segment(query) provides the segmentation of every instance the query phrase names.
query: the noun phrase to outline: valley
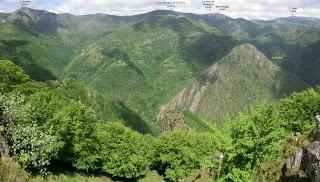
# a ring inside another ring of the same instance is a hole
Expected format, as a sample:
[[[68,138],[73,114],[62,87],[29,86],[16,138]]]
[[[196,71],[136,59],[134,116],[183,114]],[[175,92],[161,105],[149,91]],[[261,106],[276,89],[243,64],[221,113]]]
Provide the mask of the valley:
[[[149,180],[153,178],[160,181],[197,181],[198,177],[204,181],[250,181],[254,178],[275,181],[280,178],[284,160],[292,154],[296,148],[305,147],[313,141],[312,137],[315,126],[315,117],[320,111],[319,89],[320,81],[320,18],[290,17],[267,20],[248,20],[241,18],[234,19],[219,13],[202,15],[163,10],[158,10],[131,16],[118,16],[102,14],[78,15],[54,13],[23,7],[12,13],[0,13],[0,117],[5,119],[0,119],[0,155],[3,141],[9,140],[11,153],[18,156],[17,165],[34,175],[34,179],[47,181],[41,174],[44,170],[54,172],[60,168],[67,173],[52,174],[51,178],[63,178],[68,172],[78,172],[75,178],[79,180],[102,175],[101,181]],[[301,143],[290,142],[289,136],[300,133]],[[38,138],[37,143],[25,145],[24,139],[34,141],[27,137]],[[271,161],[276,163],[275,171],[268,166]],[[30,148],[34,151],[25,154]]]

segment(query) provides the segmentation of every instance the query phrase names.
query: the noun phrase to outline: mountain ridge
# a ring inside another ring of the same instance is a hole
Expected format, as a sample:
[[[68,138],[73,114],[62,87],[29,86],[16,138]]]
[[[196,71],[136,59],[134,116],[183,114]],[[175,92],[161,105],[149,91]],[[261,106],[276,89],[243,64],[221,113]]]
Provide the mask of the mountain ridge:
[[[245,111],[251,105],[255,104],[262,99],[279,99],[295,91],[300,91],[308,85],[286,72],[266,58],[264,54],[257,50],[257,48],[250,44],[242,44],[235,47],[224,57],[212,65],[193,80],[168,103],[160,107],[160,111],[157,118],[160,122],[165,116],[166,112],[173,110],[182,111],[187,111],[199,114],[203,117],[213,120],[228,114],[233,115],[241,111]],[[234,102],[241,103],[242,107],[237,108],[236,104],[231,104]],[[247,96],[242,98],[241,93]]]
[[[75,16],[93,16],[100,15],[114,17],[121,17],[125,18],[132,17],[140,17],[144,15],[157,14],[177,14],[193,16],[206,16],[210,17],[214,16],[221,17],[227,17],[235,20],[239,19],[243,19],[249,21],[253,21],[270,22],[275,21],[279,19],[286,20],[292,20],[296,19],[305,20],[311,20],[315,21],[320,22],[320,18],[310,17],[301,16],[297,16],[291,17],[293,16],[279,17],[268,20],[253,19],[239,18],[233,18],[226,15],[220,13],[206,14],[201,14],[193,13],[183,12],[168,10],[155,10],[143,13],[136,14],[130,15],[117,15],[101,13],[90,14],[76,15],[75,15],[71,13],[56,13],[45,10],[39,10],[31,8],[26,7],[22,7],[18,9],[11,13],[1,13],[4,14],[11,14],[15,12],[19,12],[19,11],[28,9],[30,10],[37,11],[41,11],[58,15],[66,15],[64,14]]]
[[[160,106],[167,103],[192,80],[217,61],[224,57],[235,46],[245,43],[250,43],[259,49],[269,60],[273,57],[280,57],[284,60],[271,60],[283,69],[312,85],[316,85],[319,81],[314,64],[318,64],[318,59],[311,61],[304,61],[303,57],[317,58],[317,42],[320,32],[317,25],[304,25],[281,22],[263,24],[239,18],[234,19],[221,14],[201,15],[160,10],[133,16],[112,16],[101,14],[74,16],[70,14],[54,14],[25,8],[16,11],[16,15],[20,12],[23,16],[16,16],[13,20],[21,19],[20,23],[1,20],[0,41],[0,58],[11,60],[26,70],[34,79],[43,81],[61,79],[70,77],[77,80],[106,97],[120,97],[125,106],[140,114],[143,120],[155,121]],[[47,19],[46,24],[52,25],[52,29],[38,24],[39,19],[46,20],[43,16],[54,17]],[[310,69],[312,78],[306,78]],[[310,51],[306,51],[306,47],[311,47]],[[26,22],[22,21],[26,18]]]

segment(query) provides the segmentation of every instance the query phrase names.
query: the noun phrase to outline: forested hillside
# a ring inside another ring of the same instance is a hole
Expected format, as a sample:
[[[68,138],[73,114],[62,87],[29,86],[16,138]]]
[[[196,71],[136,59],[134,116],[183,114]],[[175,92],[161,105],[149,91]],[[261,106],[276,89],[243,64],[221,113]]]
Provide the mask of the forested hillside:
[[[234,118],[225,119],[225,128],[217,129],[213,124],[194,116],[186,114],[184,124],[194,127],[194,130],[185,131],[173,130],[162,134],[158,137],[141,134],[121,124],[126,122],[112,108],[112,104],[102,105],[94,100],[98,97],[74,81],[65,80],[57,82],[42,83],[34,81],[21,69],[9,61],[0,61],[1,83],[0,107],[1,111],[1,145],[0,149],[2,160],[0,164],[0,179],[5,181],[24,180],[33,178],[30,174],[48,174],[52,170],[64,169],[70,171],[85,172],[92,175],[97,174],[104,174],[113,179],[128,179],[151,178],[148,171],[155,170],[159,173],[155,181],[162,179],[170,181],[176,181],[180,179],[191,180],[195,179],[210,180],[235,181],[239,180],[250,181],[254,179],[278,179],[281,174],[281,168],[285,162],[285,157],[289,157],[294,148],[306,143],[290,143],[290,134],[300,132],[300,138],[307,141],[313,141],[312,136],[315,126],[315,116],[320,110],[320,88],[311,89],[275,102],[256,105],[246,114],[241,114]],[[269,160],[277,160],[275,168],[269,168]],[[10,156],[14,157],[21,166],[6,158]],[[137,118],[124,118],[136,122]],[[277,174],[270,176],[270,172]]]
[[[300,171],[290,172],[288,162],[299,150],[311,148],[316,141],[316,115],[320,113],[320,77],[318,69],[320,65],[319,45],[320,20],[314,18],[290,17],[267,21],[235,19],[220,14],[200,15],[167,11],[156,11],[134,16],[115,16],[100,14],[76,16],[69,14],[58,14],[23,7],[12,13],[0,14],[0,182],[37,181],[132,181],[147,182],[170,181],[202,182],[213,181],[279,181],[298,177],[309,180],[313,177],[302,167]]]
[[[220,14],[206,15],[187,14],[169,11],[156,11],[140,15],[119,17],[100,14],[95,15],[75,16],[68,14],[57,14],[26,8],[22,8],[11,14],[4,14],[1,22],[0,39],[1,59],[8,59],[23,67],[32,78],[41,81],[70,78],[74,78],[109,99],[115,96],[123,101],[124,105],[140,115],[140,117],[153,127],[157,127],[155,123],[161,106],[165,105],[181,91],[191,81],[205,70],[230,52],[234,46],[245,43],[249,43],[255,46],[270,60],[297,78],[313,86],[319,84],[319,78],[316,68],[318,58],[317,43],[319,39],[319,23],[318,19],[298,18],[282,18],[271,21],[250,21],[242,19],[233,19]],[[274,95],[283,95],[282,92],[272,91]],[[203,105],[205,110],[212,111],[209,106]],[[230,114],[236,114],[238,110],[231,109]],[[281,57],[281,60],[272,60],[272,57]],[[222,107],[228,103],[222,103],[216,107]],[[241,107],[244,112],[249,107]]]
[[[243,44],[234,48],[230,53],[212,65],[195,79],[189,83],[187,87],[182,90],[171,102],[163,106],[158,116],[159,121],[163,119],[168,111],[173,110],[178,110],[187,111],[200,114],[202,116],[212,120],[222,118],[227,115],[231,116],[241,111],[245,111],[244,108],[249,108],[250,105],[254,105],[265,100],[279,99],[295,91],[301,91],[309,86],[305,83],[271,62],[260,52],[253,46],[249,44]]]

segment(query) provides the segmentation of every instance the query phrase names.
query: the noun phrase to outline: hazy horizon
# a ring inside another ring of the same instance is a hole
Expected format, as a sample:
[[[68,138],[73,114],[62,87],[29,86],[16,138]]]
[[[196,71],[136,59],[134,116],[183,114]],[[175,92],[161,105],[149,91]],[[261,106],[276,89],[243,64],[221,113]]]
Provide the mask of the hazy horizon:
[[[27,7],[35,9],[45,10],[56,13],[70,13],[75,15],[96,14],[98,13],[121,16],[142,14],[156,10],[171,10],[184,13],[203,14],[208,14],[209,10],[204,7],[201,0],[165,0],[171,2],[184,2],[173,8],[169,8],[158,3],[163,0],[137,0],[133,2],[132,1],[118,0],[110,0],[106,1],[102,0],[94,0],[90,1],[78,0],[54,0],[50,1],[40,0],[31,0],[31,2]],[[238,18],[266,20],[275,19],[275,18],[292,16],[289,10],[290,7],[294,7],[298,8],[297,11],[294,15],[300,17],[309,17],[320,18],[320,1],[316,0],[308,0],[301,2],[297,0],[270,0],[266,1],[252,0],[224,0],[226,1],[219,0],[215,0],[215,6],[221,6],[219,5],[229,6],[229,8],[224,11],[220,11],[220,13],[233,18]],[[0,0],[0,12],[6,12],[8,13],[13,12],[21,7],[18,0]],[[218,9],[215,7],[210,11],[213,13],[218,13]]]

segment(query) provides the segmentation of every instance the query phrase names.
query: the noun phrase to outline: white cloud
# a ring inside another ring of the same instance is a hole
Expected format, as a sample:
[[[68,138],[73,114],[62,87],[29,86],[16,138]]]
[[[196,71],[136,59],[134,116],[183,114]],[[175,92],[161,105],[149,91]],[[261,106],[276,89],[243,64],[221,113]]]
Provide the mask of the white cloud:
[[[19,4],[19,0],[2,0],[6,3],[11,4]],[[40,3],[38,2],[42,0],[29,0],[33,3]],[[0,2],[1,2],[1,1],[0,0]]]
[[[215,5],[229,5],[230,8],[225,11],[221,12],[222,13],[235,18],[240,17],[250,19],[269,19],[286,16],[290,16],[289,7],[294,6],[298,8],[297,16],[311,16],[320,18],[320,0],[303,0],[305,1],[297,0],[242,0],[215,0]],[[67,12],[75,14],[85,14],[100,13],[120,15],[129,15],[142,13],[158,9],[167,9],[166,7],[157,5],[158,0],[137,0],[131,1],[127,0],[94,0],[90,1],[80,0],[70,0],[52,10],[62,14],[63,13]],[[202,5],[202,0],[187,0],[185,5],[178,6],[172,10],[178,11],[189,12],[198,14],[209,13]],[[217,13],[217,9],[212,11]],[[176,0],[168,0],[172,2]]]
[[[202,0],[49,0],[31,0],[32,3],[31,7],[37,9],[47,9],[54,12],[59,13],[86,14],[102,13],[106,14],[123,15],[130,15],[143,13],[159,9],[167,9],[167,7],[158,5],[157,2],[162,1],[185,1],[187,4],[178,6],[172,10],[200,14],[209,13],[202,5]],[[255,19],[270,19],[279,17],[290,16],[289,7],[292,6],[299,8],[295,16],[308,16],[320,18],[320,0],[215,0],[215,5],[228,5],[230,8],[222,13],[235,18],[242,17],[240,18]],[[5,4],[10,4],[17,3],[19,0],[0,0],[0,8],[1,6],[1,2],[5,2]],[[219,12],[215,8],[212,12]]]

